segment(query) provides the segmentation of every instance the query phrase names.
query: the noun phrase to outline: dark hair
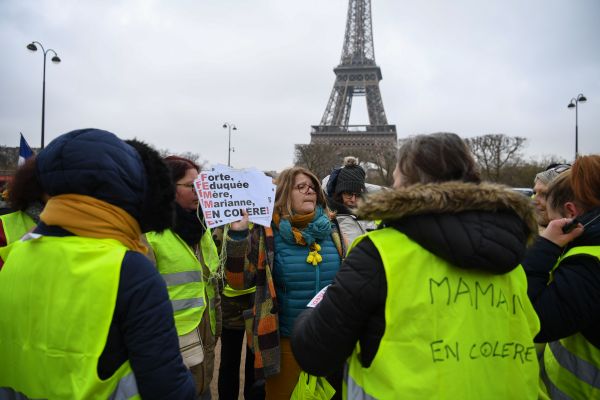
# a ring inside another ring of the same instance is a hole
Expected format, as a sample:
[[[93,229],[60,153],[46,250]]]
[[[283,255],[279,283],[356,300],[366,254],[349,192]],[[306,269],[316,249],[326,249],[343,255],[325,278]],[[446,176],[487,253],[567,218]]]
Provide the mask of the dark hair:
[[[566,170],[551,181],[547,189],[546,196],[547,206],[555,210],[559,211],[562,216],[565,203],[575,201],[575,197],[571,185],[571,170]]]
[[[576,201],[582,208],[584,212],[589,211],[594,208],[600,207],[600,155],[590,155],[577,158],[571,169],[571,184]]]
[[[144,166],[146,179],[147,183],[139,221],[142,232],[156,231],[159,232],[172,227],[174,223],[175,211],[175,186],[172,182],[169,169],[157,151],[145,142],[134,139],[133,140],[124,140],[138,152]]]
[[[477,166],[468,146],[459,136],[453,133],[433,133],[435,134],[413,136],[405,141],[398,151],[398,167],[407,185],[418,183],[426,183],[452,181],[459,181],[479,183],[480,178]]]
[[[173,155],[167,157],[163,159],[169,168],[171,174],[171,178],[174,183],[178,181],[185,176],[187,170],[191,169],[195,169],[199,173],[201,168],[196,163],[189,159],[178,156]]]
[[[8,202],[13,210],[25,210],[32,204],[36,202],[44,203],[44,191],[37,175],[36,168],[36,156],[29,157],[22,166],[18,168],[12,180],[8,185]]]

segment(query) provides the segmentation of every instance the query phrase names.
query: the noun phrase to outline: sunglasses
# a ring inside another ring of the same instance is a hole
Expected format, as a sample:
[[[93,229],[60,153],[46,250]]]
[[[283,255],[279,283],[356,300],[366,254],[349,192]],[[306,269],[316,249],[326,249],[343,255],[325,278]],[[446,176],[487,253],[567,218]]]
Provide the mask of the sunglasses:
[[[570,169],[571,167],[571,165],[567,164],[562,164],[549,169],[557,173],[561,173]]]

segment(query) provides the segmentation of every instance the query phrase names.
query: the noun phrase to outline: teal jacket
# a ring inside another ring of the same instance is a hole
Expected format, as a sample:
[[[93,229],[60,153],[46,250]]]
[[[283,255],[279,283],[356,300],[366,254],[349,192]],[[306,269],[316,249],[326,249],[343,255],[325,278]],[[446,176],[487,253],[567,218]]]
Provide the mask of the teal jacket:
[[[316,241],[321,247],[322,262],[315,267],[306,261],[309,251],[309,247],[285,242],[277,229],[274,229],[275,259],[273,271],[273,278],[279,306],[279,320],[280,336],[285,337],[291,336],[294,322],[300,313],[304,310],[311,299],[324,287],[331,284],[341,264],[340,254],[331,236],[322,241]]]

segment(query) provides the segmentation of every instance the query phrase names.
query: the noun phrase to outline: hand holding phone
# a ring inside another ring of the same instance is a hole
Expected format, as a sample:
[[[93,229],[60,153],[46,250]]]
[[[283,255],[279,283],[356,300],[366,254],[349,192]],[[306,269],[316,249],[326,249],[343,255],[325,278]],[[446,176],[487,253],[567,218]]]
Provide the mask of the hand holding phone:
[[[580,221],[576,218],[575,218],[570,222],[566,223],[562,228],[562,232],[565,234],[567,234],[569,233],[580,224]]]
[[[552,220],[541,234],[541,236],[551,241],[560,247],[563,247],[580,235],[585,231],[583,225],[575,219],[572,220],[565,218]],[[572,224],[572,226],[567,228],[568,232],[565,232],[565,226]]]

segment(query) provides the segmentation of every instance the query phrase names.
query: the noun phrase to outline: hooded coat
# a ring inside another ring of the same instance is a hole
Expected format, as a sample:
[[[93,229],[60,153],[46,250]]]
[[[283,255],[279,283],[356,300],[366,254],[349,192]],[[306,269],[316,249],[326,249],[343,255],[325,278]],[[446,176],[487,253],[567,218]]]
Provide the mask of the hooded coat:
[[[97,368],[99,377],[105,379],[113,374],[125,361],[129,361],[135,375],[139,392],[143,399],[195,399],[193,378],[182,362],[171,306],[164,281],[152,264],[143,254],[130,250],[125,253],[121,267],[115,309],[104,350],[99,360]],[[44,191],[51,196],[70,193],[90,196],[122,208],[135,218],[141,226],[156,227],[157,221],[145,218],[147,203],[159,203],[165,199],[150,198],[153,186],[160,186],[155,181],[166,174],[147,174],[147,155],[140,156],[134,147],[126,144],[112,133],[95,129],[82,129],[65,134],[52,141],[37,157],[37,174]],[[64,237],[74,234],[58,226],[49,226],[40,221],[34,232],[42,235]],[[167,201],[162,207],[172,211],[172,205]],[[168,180],[161,185],[167,186],[172,183]]]
[[[483,270],[493,274],[503,274],[516,268],[525,254],[526,245],[537,230],[534,212],[525,197],[500,185],[448,182],[439,184],[420,184],[401,189],[376,193],[369,198],[369,203],[360,205],[357,212],[362,218],[383,221],[381,227],[391,227],[403,233],[428,251],[448,261],[458,268]],[[324,376],[341,367],[359,342],[361,363],[366,368],[370,366],[376,354],[385,329],[385,306],[387,294],[387,283],[382,259],[372,241],[367,237],[351,250],[318,307],[304,311],[296,321],[292,338],[292,349],[301,368],[310,374]]]

